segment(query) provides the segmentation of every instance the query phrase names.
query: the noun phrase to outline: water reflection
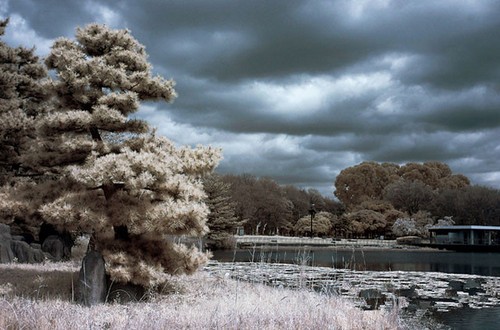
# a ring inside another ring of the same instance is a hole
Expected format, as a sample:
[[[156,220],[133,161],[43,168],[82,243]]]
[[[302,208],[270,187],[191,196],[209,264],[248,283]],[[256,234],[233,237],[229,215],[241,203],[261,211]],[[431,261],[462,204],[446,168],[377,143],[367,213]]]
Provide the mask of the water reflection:
[[[481,309],[475,309],[467,308],[458,310],[454,310],[446,313],[435,314],[434,317],[437,321],[449,327],[454,330],[495,330],[500,328],[500,307],[495,308]]]
[[[321,249],[313,250],[312,249],[294,249],[214,251],[214,259],[219,261],[260,262],[267,262],[288,263],[359,270],[388,271],[411,271],[438,272],[462,274],[473,274],[487,276],[500,276],[500,253],[476,253],[441,251],[415,250],[349,250]]]

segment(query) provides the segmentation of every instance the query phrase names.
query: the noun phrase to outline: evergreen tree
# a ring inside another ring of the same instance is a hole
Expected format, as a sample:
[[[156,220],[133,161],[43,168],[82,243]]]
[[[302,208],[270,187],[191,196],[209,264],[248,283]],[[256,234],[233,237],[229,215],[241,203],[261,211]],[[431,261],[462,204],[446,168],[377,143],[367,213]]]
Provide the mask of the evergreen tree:
[[[48,95],[45,83],[47,74],[45,67],[40,63],[38,57],[34,55],[34,49],[28,49],[21,47],[12,48],[0,40],[0,171],[0,185],[4,184],[11,178],[16,176],[25,175],[31,171],[21,161],[21,155],[34,138],[34,117],[46,111]],[[0,21],[0,36],[4,35],[8,20]]]
[[[34,180],[39,180],[43,173],[39,169],[24,162],[23,156],[35,140],[35,120],[48,111],[50,94],[50,82],[47,78],[47,71],[45,67],[34,54],[34,49],[28,49],[21,47],[11,47],[0,40],[0,221],[11,225],[12,231],[17,234],[22,232],[36,234],[37,228],[32,223],[31,219],[34,213],[34,209],[30,203],[24,203],[17,201],[12,198],[13,193],[17,191],[19,185],[24,185]],[[3,36],[9,20],[0,21],[0,36]]]
[[[204,178],[204,187],[207,194],[206,202],[209,207],[210,211],[207,222],[210,231],[207,235],[207,239],[209,240],[209,246],[216,248],[231,248],[231,238],[233,237],[235,230],[240,223],[235,213],[236,203],[232,200],[230,184],[223,181],[218,175],[213,174]]]
[[[37,141],[23,157],[24,162],[47,174],[44,180],[18,194],[25,201],[36,201],[36,212],[43,220],[61,230],[92,235],[90,247],[103,253],[111,280],[147,286],[162,282],[166,273],[174,274],[194,272],[208,257],[192,248],[175,243],[172,235],[204,235],[208,229],[205,223],[208,212],[201,177],[213,170],[219,160],[219,150],[205,147],[189,148],[177,148],[168,140],[152,133],[146,122],[128,117],[139,109],[140,101],[153,100],[172,101],[175,97],[174,82],[157,76],[153,78],[144,47],[125,30],[112,30],[102,25],[93,24],[77,29],[75,41],[63,38],[56,40],[45,63],[57,75],[52,84],[55,100],[52,111],[37,120]],[[121,134],[121,139],[105,139],[110,134]]]

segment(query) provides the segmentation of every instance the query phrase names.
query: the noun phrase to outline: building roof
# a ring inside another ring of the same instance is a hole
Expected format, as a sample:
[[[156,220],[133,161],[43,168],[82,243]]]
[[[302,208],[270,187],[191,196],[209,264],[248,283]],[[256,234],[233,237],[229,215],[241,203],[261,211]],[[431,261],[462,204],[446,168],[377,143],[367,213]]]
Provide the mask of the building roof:
[[[458,225],[456,226],[433,226],[429,228],[429,231],[438,230],[483,230],[496,231],[500,231],[500,226],[490,226],[470,225]]]

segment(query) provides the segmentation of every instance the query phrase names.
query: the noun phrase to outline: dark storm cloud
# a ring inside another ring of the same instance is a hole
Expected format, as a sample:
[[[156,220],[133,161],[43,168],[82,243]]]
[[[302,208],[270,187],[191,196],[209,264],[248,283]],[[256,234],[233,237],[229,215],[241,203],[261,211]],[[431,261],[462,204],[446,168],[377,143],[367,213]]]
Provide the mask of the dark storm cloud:
[[[37,0],[12,0],[8,2],[10,14],[18,14],[24,18],[28,23],[30,27],[38,33],[42,37],[50,39],[56,38],[62,36],[69,36],[73,35],[76,27],[84,25],[94,21],[95,17],[92,13],[88,11],[88,1],[75,1],[45,0],[41,1]]]
[[[179,96],[173,105],[147,104],[138,115],[157,125],[159,132],[182,144],[210,143],[224,148],[224,160],[218,169],[223,172],[248,173],[272,177],[282,183],[316,188],[326,194],[331,194],[333,181],[340,170],[366,160],[399,162],[439,160],[448,163],[454,171],[470,176],[475,182],[500,187],[500,150],[497,142],[500,138],[500,1],[394,1],[388,0],[326,1],[203,1],[130,1],[122,0],[56,1],[12,0],[0,9],[5,16],[12,16],[19,31],[5,38],[31,45],[61,36],[71,37],[76,27],[97,21],[119,28],[128,28],[139,41],[145,45],[156,73],[176,79]]]

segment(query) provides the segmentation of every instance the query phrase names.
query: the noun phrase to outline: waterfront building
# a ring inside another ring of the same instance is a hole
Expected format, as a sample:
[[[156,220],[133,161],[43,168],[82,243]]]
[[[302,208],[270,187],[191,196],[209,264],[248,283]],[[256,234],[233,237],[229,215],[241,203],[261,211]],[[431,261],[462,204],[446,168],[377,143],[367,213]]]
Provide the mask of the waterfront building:
[[[457,226],[434,226],[429,228],[430,236],[430,246],[435,247],[453,250],[470,251],[500,251],[500,226],[489,226],[467,225],[461,225]]]

